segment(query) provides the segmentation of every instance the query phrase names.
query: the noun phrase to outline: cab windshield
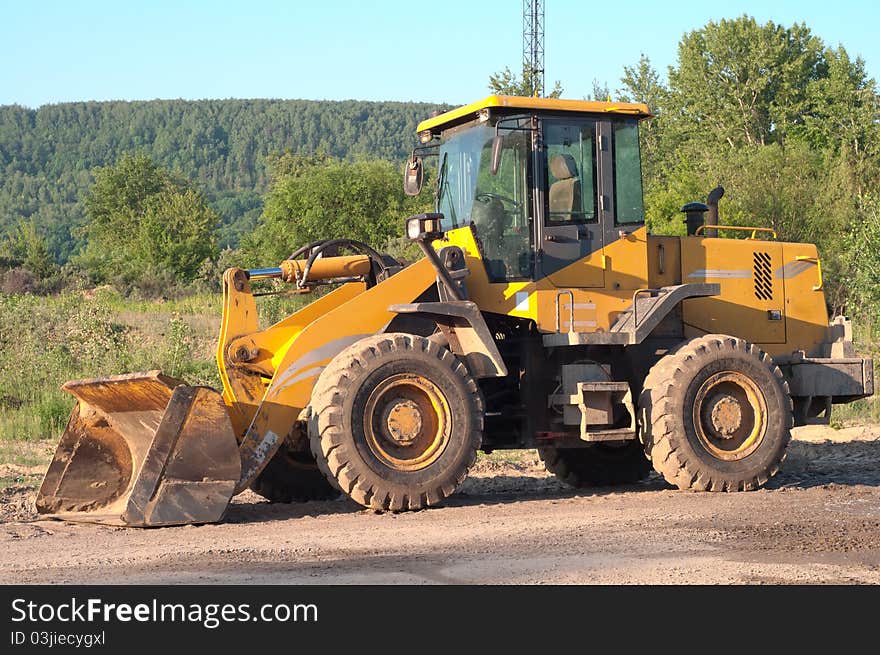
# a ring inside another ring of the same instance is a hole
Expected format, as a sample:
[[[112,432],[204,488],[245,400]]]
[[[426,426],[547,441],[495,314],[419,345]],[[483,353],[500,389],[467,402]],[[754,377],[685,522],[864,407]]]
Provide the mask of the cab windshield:
[[[528,184],[529,132],[506,129],[517,126],[517,122],[506,120],[500,132],[504,138],[499,168],[494,176],[491,171],[492,144],[496,127],[486,123],[451,130],[444,135],[440,148],[440,169],[438,177],[437,208],[444,216],[443,229],[447,230],[473,224],[481,247],[490,281],[499,281],[529,277],[531,273]]]

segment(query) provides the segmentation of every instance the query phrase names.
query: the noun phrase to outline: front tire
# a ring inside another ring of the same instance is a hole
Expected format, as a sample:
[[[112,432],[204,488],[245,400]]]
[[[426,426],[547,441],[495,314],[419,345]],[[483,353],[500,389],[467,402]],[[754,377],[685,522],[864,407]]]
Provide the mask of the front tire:
[[[721,491],[753,490],[761,486],[777,473],[784,458],[793,424],[793,406],[787,382],[771,357],[753,344],[741,339],[724,335],[708,335],[684,343],[679,348],[663,357],[648,373],[640,399],[643,442],[655,469],[670,483],[681,489]]]
[[[352,345],[334,358],[318,379],[312,394],[313,417],[309,425],[311,447],[321,471],[358,504],[378,510],[414,510],[438,504],[462,483],[475,460],[482,437],[483,403],[479,389],[464,364],[447,349],[421,336],[398,333],[368,337]]]

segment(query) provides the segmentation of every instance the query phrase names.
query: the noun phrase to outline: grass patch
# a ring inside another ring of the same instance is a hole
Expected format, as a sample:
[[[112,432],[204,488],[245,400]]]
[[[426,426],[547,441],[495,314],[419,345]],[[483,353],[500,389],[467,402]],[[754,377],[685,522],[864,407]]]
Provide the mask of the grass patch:
[[[533,462],[537,455],[535,450],[512,449],[514,450],[495,450],[489,454],[479,451],[477,457],[478,461],[482,461],[503,464],[525,464]]]
[[[56,445],[55,440],[28,441],[16,440],[12,441],[0,440],[0,490],[13,486],[24,486],[30,488],[38,487],[54,453]]]
[[[175,298],[152,300],[124,297],[110,286],[96,289],[46,296],[0,294],[0,444],[48,439],[54,444],[63,431],[76,400],[59,389],[68,380],[157,369],[193,384],[222,388],[216,364],[216,349],[222,314],[222,293],[199,293]],[[257,298],[261,329],[270,326],[313,300],[315,296],[273,295]],[[8,452],[0,450],[0,462],[7,462]],[[275,290],[271,283],[264,284],[265,290]]]
[[[55,441],[47,439],[38,441],[0,441],[0,459],[3,463],[23,467],[36,467],[47,466],[53,455],[56,445]]]
[[[50,297],[26,295],[0,295],[0,443],[50,439],[54,442],[63,430],[75,401],[59,388],[67,380],[156,369],[197,384],[220,387],[215,360],[216,340],[220,324],[221,305],[217,295],[200,295],[169,301],[127,300],[107,288],[84,292],[72,292]],[[8,461],[3,454],[0,462]]]
[[[835,428],[845,427],[849,425],[869,423],[880,423],[880,399],[875,391],[875,395],[869,398],[858,400],[851,403],[839,405],[835,405],[832,410],[832,417],[831,426]]]

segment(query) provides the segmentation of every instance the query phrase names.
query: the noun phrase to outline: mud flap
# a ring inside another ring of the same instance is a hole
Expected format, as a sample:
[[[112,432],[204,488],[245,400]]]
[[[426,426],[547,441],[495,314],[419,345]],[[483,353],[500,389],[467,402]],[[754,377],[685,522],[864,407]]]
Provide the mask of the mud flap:
[[[221,395],[210,388],[189,386],[157,371],[66,382],[63,388],[78,400],[37,496],[36,507],[40,515],[59,519],[131,526],[152,526],[215,522],[222,518],[240,475],[240,457],[236,440]]]

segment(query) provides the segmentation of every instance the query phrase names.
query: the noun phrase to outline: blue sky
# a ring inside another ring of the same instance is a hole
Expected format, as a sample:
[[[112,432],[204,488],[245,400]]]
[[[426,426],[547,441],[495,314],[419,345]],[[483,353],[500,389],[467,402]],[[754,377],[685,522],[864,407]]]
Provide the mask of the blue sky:
[[[18,104],[33,107],[48,103],[85,100],[176,98],[276,98],[402,100],[465,103],[486,95],[488,75],[509,66],[518,73],[521,66],[522,31],[521,0],[419,2],[391,0],[381,2],[317,1],[98,0],[0,0],[0,104]],[[763,22],[770,20],[787,26],[802,21],[828,45],[843,44],[850,54],[864,57],[869,75],[880,78],[880,41],[877,30],[879,4],[865,0],[813,0],[758,2],[632,0],[614,3],[591,3],[573,0],[546,0],[545,55],[548,83],[560,79],[567,97],[579,98],[591,93],[594,78],[616,89],[624,66],[635,63],[643,51],[662,74],[676,60],[677,44],[682,34],[714,20],[748,14]]]

